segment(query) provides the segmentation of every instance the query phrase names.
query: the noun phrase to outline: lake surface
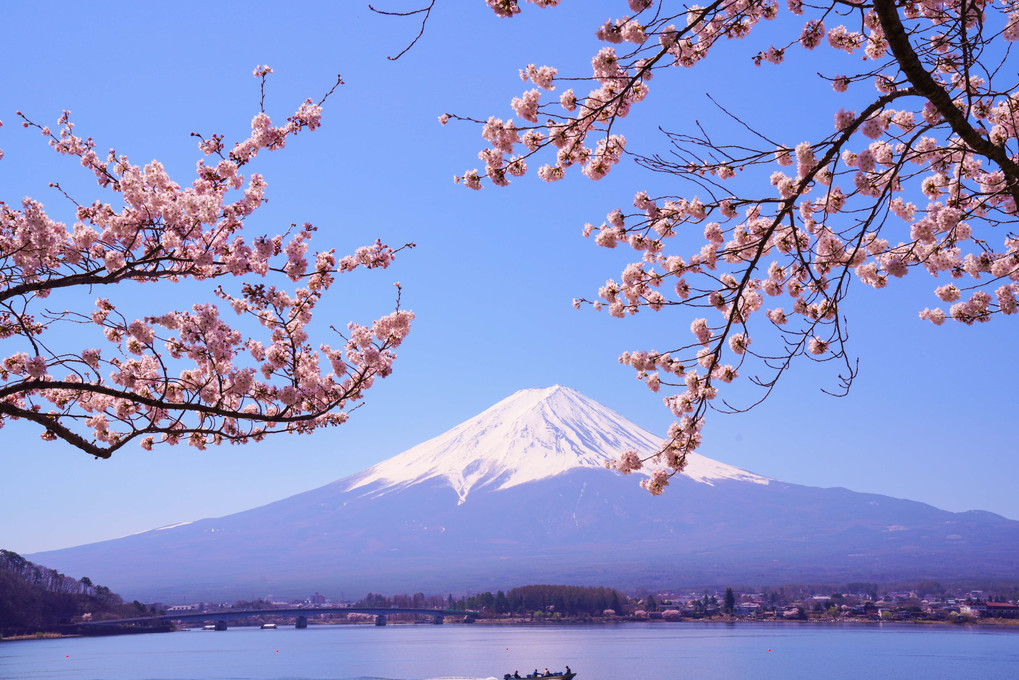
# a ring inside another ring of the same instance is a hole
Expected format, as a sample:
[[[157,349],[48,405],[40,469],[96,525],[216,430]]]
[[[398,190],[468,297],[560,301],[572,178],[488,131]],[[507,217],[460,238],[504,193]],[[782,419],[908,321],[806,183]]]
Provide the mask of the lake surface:
[[[807,678],[834,680],[867,678],[1012,680],[1019,677],[1019,628],[997,628],[901,625],[760,623],[744,624],[660,623],[587,626],[404,625],[313,626],[306,630],[239,628],[222,631],[191,630],[172,633],[96,638],[76,638],[0,643],[0,680],[58,679],[63,680],[411,680],[499,678],[518,669],[523,676],[536,668],[558,670],[568,664],[578,675],[577,680],[659,679],[740,680]]]

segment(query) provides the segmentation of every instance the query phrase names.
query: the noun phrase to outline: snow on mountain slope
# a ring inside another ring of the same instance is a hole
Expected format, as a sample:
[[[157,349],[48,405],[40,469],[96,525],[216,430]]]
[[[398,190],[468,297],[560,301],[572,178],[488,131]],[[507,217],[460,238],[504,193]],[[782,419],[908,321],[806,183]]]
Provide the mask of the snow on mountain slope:
[[[521,390],[454,428],[352,477],[349,490],[371,486],[374,494],[435,478],[446,479],[463,502],[473,488],[503,489],[555,476],[576,468],[604,468],[607,462],[630,447],[644,454],[655,453],[662,441],[609,409],[570,388],[557,385],[551,387]],[[767,485],[768,479],[693,453],[684,474],[696,481],[711,484],[714,480],[731,479]]]

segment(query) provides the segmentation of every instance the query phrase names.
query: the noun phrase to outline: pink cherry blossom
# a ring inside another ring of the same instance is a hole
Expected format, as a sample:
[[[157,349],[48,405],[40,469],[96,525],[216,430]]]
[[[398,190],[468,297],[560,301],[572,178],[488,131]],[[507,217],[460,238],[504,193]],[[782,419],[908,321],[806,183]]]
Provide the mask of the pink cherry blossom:
[[[252,118],[250,136],[227,148],[221,135],[197,136],[203,159],[197,163],[197,177],[189,184],[176,182],[157,160],[141,168],[122,155],[98,156],[92,140],[75,134],[68,112],[61,114],[56,132],[23,117],[24,125],[43,134],[57,153],[78,158],[103,189],[120,195],[110,202],[80,202],[71,228],[49,217],[41,203],[26,198],[18,209],[0,203],[0,268],[7,311],[2,314],[12,352],[2,361],[5,398],[0,406],[0,424],[18,418],[39,425],[44,441],[62,440],[96,457],[108,457],[134,439],[147,451],[157,443],[187,443],[200,449],[220,443],[247,443],[277,432],[305,433],[341,423],[377,378],[391,374],[396,349],[408,333],[413,314],[400,308],[367,326],[350,327],[343,354],[311,346],[308,329],[314,310],[341,272],[388,267],[397,251],[378,241],[340,259],[331,251],[310,253],[313,225],[294,226],[287,234],[250,239],[243,231],[244,220],[265,202],[267,183],[258,173],[243,174],[262,151],[282,150],[291,136],[320,127],[323,100],[305,100],[281,126],[262,110]],[[190,308],[128,321],[109,297],[99,297],[91,314],[46,311],[37,306],[53,290],[71,286],[91,290],[128,280],[154,286],[156,282],[202,281],[222,279],[214,293],[236,317],[227,321],[216,304],[198,302]],[[49,350],[49,337],[71,323],[85,345],[77,354]],[[253,74],[263,81],[273,69],[258,65]],[[324,374],[319,366],[324,355],[332,372]],[[205,159],[219,154],[215,165]]]
[[[1019,39],[1019,12],[1012,5],[980,4],[978,21],[971,6],[928,2],[899,4],[877,0],[855,13],[829,3],[727,0],[701,7],[670,1],[631,0],[593,30],[598,41],[587,73],[565,74],[528,65],[520,76],[537,87],[511,100],[510,106],[524,123],[507,138],[500,127],[479,120],[488,149],[481,154],[486,169],[457,178],[468,186],[504,185],[533,165],[540,179],[556,182],[572,171],[601,180],[630,153],[642,164],[677,180],[661,199],[636,190],[632,209],[611,211],[603,224],[582,229],[601,248],[628,246],[636,255],[591,301],[579,297],[574,303],[625,318],[644,312],[688,312],[690,336],[680,324],[667,352],[640,349],[620,356],[677,417],[659,453],[641,461],[624,452],[620,469],[657,464],[644,487],[659,494],[701,443],[701,427],[726,384],[748,374],[768,392],[797,356],[841,363],[839,378],[848,386],[857,369],[847,352],[842,305],[853,280],[876,289],[918,270],[940,277],[931,295],[952,307],[923,309],[919,317],[939,326],[949,319],[968,325],[1019,313],[1019,241],[1012,230],[1019,207],[1019,123],[1015,114],[1019,105],[1004,57],[1008,42]],[[669,85],[673,68],[695,68],[732,41],[749,37],[762,21],[775,21],[750,61],[785,68],[793,49],[838,51],[843,72],[795,82],[795,104],[813,109],[833,91],[853,99],[831,115],[829,130],[806,140],[798,130],[758,129],[755,104],[727,102],[726,111],[742,124],[720,132],[702,118],[699,127],[675,130],[664,120],[672,154],[623,148],[631,111]],[[522,10],[519,2],[487,0],[498,16],[510,17]],[[567,79],[579,93],[584,78],[592,84],[586,98],[569,89],[555,97],[546,90]],[[518,141],[525,148],[511,161],[522,166],[510,174],[506,158]],[[784,306],[763,302],[787,296]]]

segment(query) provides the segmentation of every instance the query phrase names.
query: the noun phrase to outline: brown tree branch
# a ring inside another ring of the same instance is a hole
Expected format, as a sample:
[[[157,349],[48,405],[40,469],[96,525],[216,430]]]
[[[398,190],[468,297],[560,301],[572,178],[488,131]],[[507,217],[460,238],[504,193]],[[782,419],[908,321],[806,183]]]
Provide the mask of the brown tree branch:
[[[43,426],[48,431],[79,449],[98,458],[109,458],[113,452],[122,446],[129,438],[107,447],[101,447],[74,432],[62,424],[59,418],[33,410],[19,408],[9,403],[0,403],[0,413],[15,418],[20,418],[31,421]]]
[[[873,5],[889,47],[904,74],[912,84],[915,90],[933,104],[939,113],[957,135],[975,152],[995,162],[1004,173],[1009,191],[1019,209],[1019,166],[1009,156],[1004,148],[994,144],[979,133],[954,103],[948,92],[937,83],[920,61],[910,42],[899,16],[895,0],[874,0]],[[965,15],[959,19],[965,23]]]

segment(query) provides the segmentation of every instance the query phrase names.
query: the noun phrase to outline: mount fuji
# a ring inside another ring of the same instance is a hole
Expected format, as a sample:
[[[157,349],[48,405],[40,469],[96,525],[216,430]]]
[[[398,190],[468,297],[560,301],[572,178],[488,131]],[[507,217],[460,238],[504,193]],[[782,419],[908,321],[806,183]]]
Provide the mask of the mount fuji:
[[[693,453],[685,473],[674,478],[665,495],[652,497],[633,479],[606,469],[605,463],[627,448],[653,453],[661,441],[616,413],[567,387],[522,390],[448,431],[361,472],[314,490],[229,516],[160,528],[115,540],[29,555],[34,562],[107,584],[130,599],[172,602],[238,598],[258,594],[301,597],[311,593],[416,592],[439,593],[505,589],[534,582],[657,588],[705,584],[761,584],[1019,577],[1019,523],[987,512],[952,513],[917,502],[835,488],[819,488],[783,483]]]

